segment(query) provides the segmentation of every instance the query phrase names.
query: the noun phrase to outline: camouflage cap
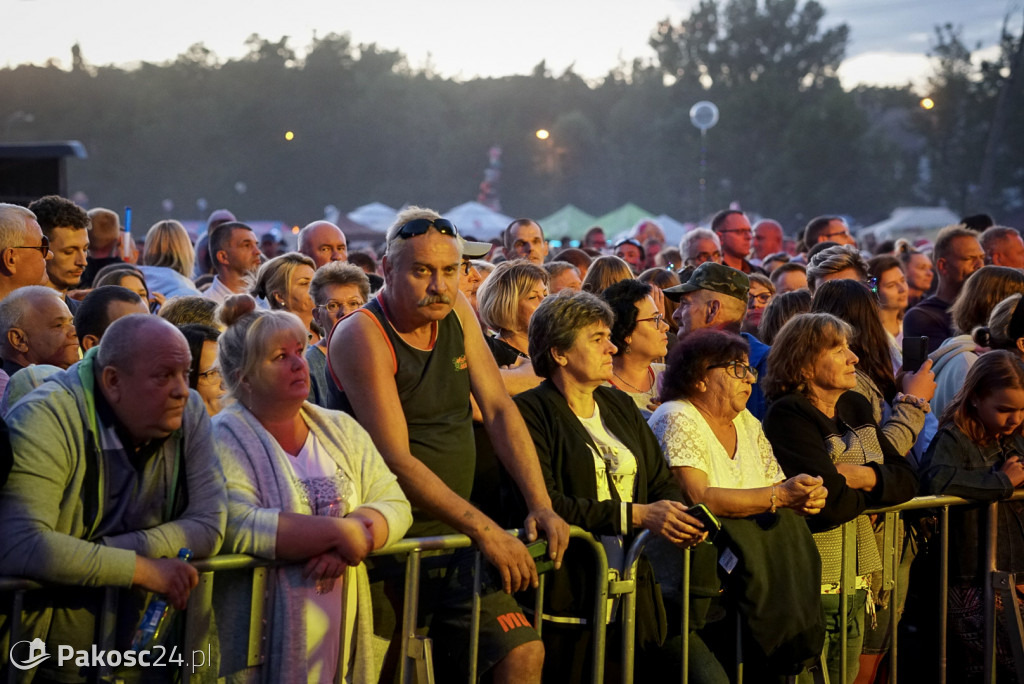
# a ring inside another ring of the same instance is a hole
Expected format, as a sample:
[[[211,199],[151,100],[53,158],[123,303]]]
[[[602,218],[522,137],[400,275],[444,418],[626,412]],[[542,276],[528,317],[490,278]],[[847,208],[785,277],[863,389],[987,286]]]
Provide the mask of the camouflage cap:
[[[693,272],[687,282],[665,289],[663,293],[673,301],[678,301],[683,294],[701,289],[711,291],[736,298],[746,303],[748,298],[750,285],[748,276],[740,271],[724,265],[710,261],[702,264]]]

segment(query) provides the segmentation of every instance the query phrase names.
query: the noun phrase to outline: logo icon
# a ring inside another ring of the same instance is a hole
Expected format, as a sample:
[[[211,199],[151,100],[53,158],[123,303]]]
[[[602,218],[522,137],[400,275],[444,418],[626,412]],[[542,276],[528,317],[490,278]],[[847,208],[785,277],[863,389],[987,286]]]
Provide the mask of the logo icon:
[[[42,639],[38,637],[31,641],[20,641],[16,643],[10,648],[10,663],[20,670],[27,670],[35,667],[50,657],[46,650],[46,646]],[[29,650],[28,659],[22,663],[15,659],[14,651],[19,645],[25,643],[29,644]]]

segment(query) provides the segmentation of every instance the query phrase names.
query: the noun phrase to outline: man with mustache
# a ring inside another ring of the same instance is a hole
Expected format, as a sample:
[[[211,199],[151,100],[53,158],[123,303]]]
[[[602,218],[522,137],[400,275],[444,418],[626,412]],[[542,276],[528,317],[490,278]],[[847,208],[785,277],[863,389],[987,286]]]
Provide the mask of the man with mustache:
[[[550,555],[558,565],[568,540],[568,525],[553,511],[534,446],[523,420],[505,388],[471,306],[458,287],[464,243],[455,226],[432,210],[410,207],[399,214],[387,233],[387,250],[382,262],[386,287],[365,306],[337,324],[329,344],[330,373],[344,394],[338,407],[354,415],[369,433],[413,505],[414,523],[408,534],[413,537],[459,532],[470,536],[488,561],[481,604],[479,673],[489,672],[497,682],[539,682],[545,652],[537,634],[522,615],[510,593],[538,585],[536,568],[525,546],[469,502],[476,462],[469,393],[478,402],[489,437],[506,469],[518,485],[530,513],[524,524],[533,539],[540,529],[548,538]],[[468,666],[468,628],[473,551],[465,550],[430,559],[435,567],[424,570],[420,614],[429,617],[437,682],[465,679]],[[387,605],[385,583],[376,583],[374,599],[377,606]]]
[[[184,337],[171,323],[146,313],[120,317],[80,362],[54,375],[12,407],[6,417],[14,458],[8,482],[0,492],[0,573],[72,587],[48,589],[44,598],[26,609],[24,641],[42,637],[52,655],[60,644],[87,651],[93,643],[104,587],[133,588],[119,596],[119,624],[137,624],[147,591],[164,594],[180,610],[199,579],[194,568],[174,558],[182,547],[190,548],[196,559],[214,555],[224,538],[227,503],[224,477],[215,456],[210,421],[200,395],[187,387],[191,353]],[[60,665],[54,657],[38,668],[44,681],[75,681],[92,673],[70,661]],[[122,651],[129,646],[120,636],[115,648]]]

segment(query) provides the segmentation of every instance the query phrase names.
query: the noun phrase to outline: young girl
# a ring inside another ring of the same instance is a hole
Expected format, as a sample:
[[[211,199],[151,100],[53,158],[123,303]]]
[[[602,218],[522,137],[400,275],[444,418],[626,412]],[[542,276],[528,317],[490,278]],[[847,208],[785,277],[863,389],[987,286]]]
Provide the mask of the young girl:
[[[982,355],[968,372],[964,385],[940,417],[940,428],[925,457],[924,483],[927,493],[944,494],[985,501],[1005,500],[1024,484],[1024,465],[1020,461],[1024,448],[1024,363],[1008,350],[995,350]],[[955,681],[980,681],[983,672],[984,584],[987,580],[983,556],[987,505],[953,507],[950,516],[950,539],[956,540],[949,558],[949,628],[959,644],[950,655],[958,656],[965,673]],[[1024,572],[1024,502],[1015,501],[1001,504],[998,509],[998,539],[996,566],[1000,571]],[[1002,608],[997,601],[999,628],[997,632],[997,656],[1000,668],[1010,668],[1003,674],[1011,675],[1014,663],[1011,648],[1007,640]]]

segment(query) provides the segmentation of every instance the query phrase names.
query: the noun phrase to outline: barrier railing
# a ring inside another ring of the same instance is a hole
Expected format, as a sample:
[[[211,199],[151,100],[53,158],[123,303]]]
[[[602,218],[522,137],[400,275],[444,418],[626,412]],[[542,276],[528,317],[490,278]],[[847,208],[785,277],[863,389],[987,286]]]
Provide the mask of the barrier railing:
[[[946,684],[948,603],[949,513],[952,506],[986,504],[988,514],[986,526],[985,553],[988,580],[985,584],[985,682],[996,683],[996,632],[995,595],[1000,592],[1015,652],[1019,680],[1024,682],[1024,623],[1017,608],[1013,574],[996,569],[997,523],[998,506],[1007,501],[1024,500],[1024,491],[1018,490],[1008,499],[993,502],[977,501],[951,496],[921,496],[899,505],[866,510],[863,515],[886,515],[883,542],[883,588],[891,590],[890,611],[890,656],[889,681],[896,684],[898,674],[897,628],[900,617],[897,597],[900,548],[897,531],[902,512],[937,508],[940,516],[939,631],[939,684]],[[856,574],[856,519],[843,524],[843,558],[840,582],[840,624],[845,626],[849,610],[848,600],[855,590]],[[622,662],[624,684],[632,684],[635,646],[635,593],[626,597],[623,604],[623,625]],[[688,550],[684,555],[681,593],[683,642],[681,682],[688,683],[688,638],[690,557]],[[623,575],[624,580],[635,576],[638,561],[649,539],[648,532],[643,532],[637,537],[627,552],[627,566]],[[847,636],[845,628],[841,634],[841,679],[845,681],[849,666],[846,655]],[[742,684],[742,648],[739,642],[740,633],[737,629],[737,671],[736,684]]]
[[[935,508],[940,515],[939,606],[938,666],[940,684],[946,683],[948,602],[949,513],[953,506],[987,504],[985,608],[985,682],[996,682],[996,634],[995,595],[1002,597],[1020,675],[1024,678],[1024,629],[1014,594],[1014,575],[996,569],[997,509],[1003,501],[981,502],[949,496],[922,496],[899,505],[865,511],[869,515],[885,515],[886,530],[883,540],[883,588],[891,590],[889,682],[897,682],[898,640],[899,545],[897,531],[902,512]],[[253,585],[247,659],[249,667],[265,663],[266,651],[263,596],[269,571],[281,563],[240,555],[226,555],[192,562],[199,573],[199,583],[192,593],[185,614],[183,650],[189,651],[200,645],[210,620],[215,573],[228,571],[253,570]],[[471,546],[471,540],[462,534],[436,537],[404,539],[372,556],[405,555],[405,589],[402,606],[400,679],[404,683],[411,682],[415,671],[419,681],[433,682],[429,643],[416,634],[421,555],[425,552],[457,550]],[[622,596],[622,679],[625,684],[633,684],[635,645],[637,565],[651,534],[643,530],[627,551],[625,568],[617,581],[596,581],[592,616],[593,636],[591,682],[603,683],[606,645],[607,599],[612,595]],[[840,598],[841,624],[845,625],[856,576],[856,537],[855,520],[844,525]],[[0,578],[0,594],[11,594],[10,645],[21,640],[22,625],[20,619],[26,592],[46,589],[47,585],[20,578]],[[106,589],[96,627],[96,645],[103,650],[113,646],[119,589]],[[681,604],[682,652],[681,682],[688,683],[690,552],[683,552]],[[476,682],[476,657],[479,646],[479,606],[482,554],[477,550],[470,641],[469,682]],[[608,578],[608,565],[603,546],[588,532],[572,526],[571,538],[588,545],[593,552],[596,578]],[[544,576],[535,600],[534,627],[542,631]],[[200,667],[181,666],[184,681],[213,666],[205,660]],[[850,665],[846,660],[846,630],[841,635],[841,669],[843,679]],[[736,683],[743,682],[742,651],[738,629]],[[110,674],[109,665],[92,673],[96,681]],[[17,671],[8,666],[6,682],[16,682]],[[1024,500],[1024,491],[1017,491],[1010,500]],[[347,657],[347,649],[341,648],[339,658]]]
[[[241,555],[224,555],[191,562],[199,574],[199,582],[190,595],[185,614],[182,652],[202,651],[201,639],[206,635],[210,620],[215,573],[231,571],[253,570],[253,583],[246,664],[251,667],[263,664],[266,658],[266,637],[264,617],[264,593],[268,572],[283,563]],[[471,540],[465,534],[403,539],[387,548],[373,553],[373,557],[405,555],[405,588],[402,611],[400,677],[403,684],[411,681],[415,670],[420,682],[433,682],[429,643],[416,634],[421,557],[424,552],[457,550],[471,546]],[[593,612],[590,618],[593,628],[592,682],[603,682],[609,583],[600,580],[595,583]],[[21,616],[26,592],[46,589],[48,585],[20,578],[0,578],[0,593],[11,593],[10,645],[21,641]],[[469,682],[476,682],[479,635],[482,553],[477,550],[475,562],[472,617],[470,631]],[[97,619],[95,644],[105,651],[113,646],[118,588],[104,590],[103,606]],[[570,527],[570,538],[585,544],[594,552],[594,567],[597,578],[608,578],[608,565],[604,548],[592,534],[577,527]],[[545,576],[541,575],[535,600],[534,627],[540,632],[542,628]],[[182,679],[187,682],[194,676],[202,676],[213,664],[204,659],[202,666],[192,667],[192,663],[182,663]],[[109,665],[92,672],[92,681],[99,681],[111,673]],[[18,671],[8,665],[6,681],[15,682]],[[341,624],[346,625],[347,602],[343,602]],[[344,663],[339,662],[336,681],[340,682]],[[348,649],[340,648],[339,661],[347,657]],[[347,636],[342,634],[342,645]]]

